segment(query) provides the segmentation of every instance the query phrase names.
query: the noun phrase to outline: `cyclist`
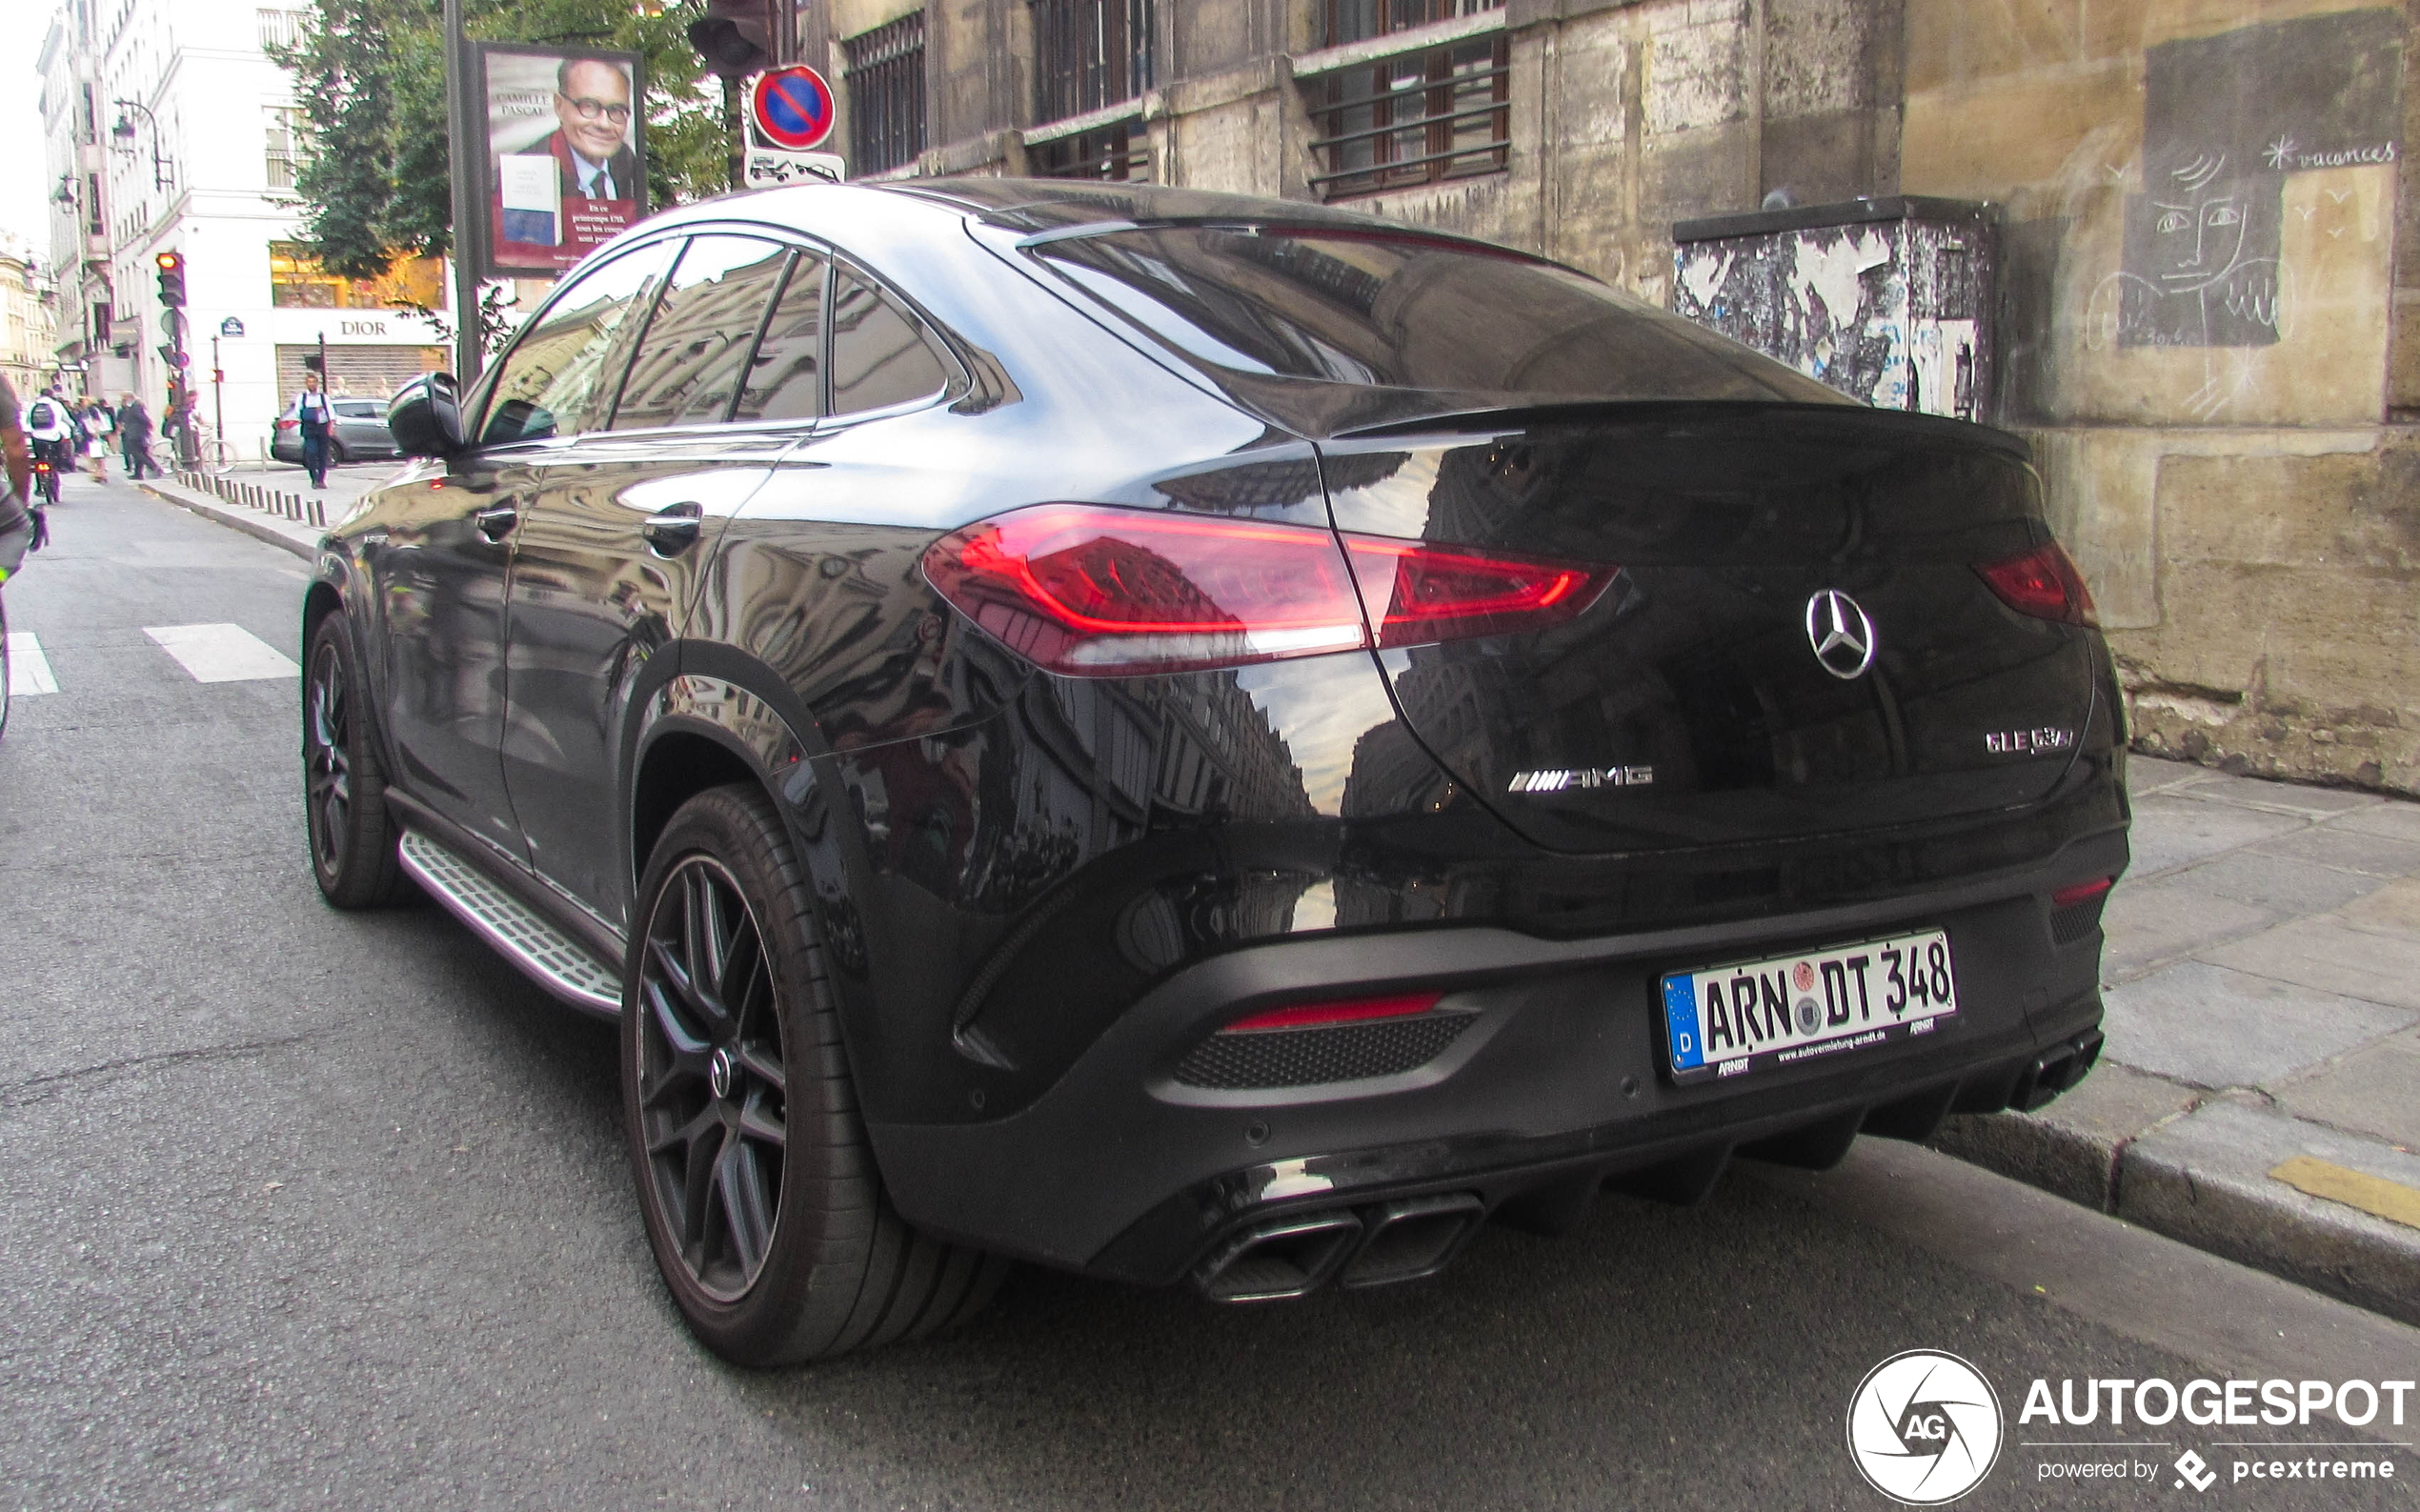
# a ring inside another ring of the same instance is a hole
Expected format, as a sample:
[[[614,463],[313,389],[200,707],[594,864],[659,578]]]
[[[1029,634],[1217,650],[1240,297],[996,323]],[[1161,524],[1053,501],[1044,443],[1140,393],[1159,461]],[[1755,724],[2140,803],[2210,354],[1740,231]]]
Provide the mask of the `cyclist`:
[[[73,415],[54,382],[47,393],[38,395],[24,410],[24,430],[31,444],[32,460],[49,462],[50,470],[42,484],[50,503],[56,504],[61,472],[72,466]],[[12,417],[17,412],[12,401],[8,407]]]

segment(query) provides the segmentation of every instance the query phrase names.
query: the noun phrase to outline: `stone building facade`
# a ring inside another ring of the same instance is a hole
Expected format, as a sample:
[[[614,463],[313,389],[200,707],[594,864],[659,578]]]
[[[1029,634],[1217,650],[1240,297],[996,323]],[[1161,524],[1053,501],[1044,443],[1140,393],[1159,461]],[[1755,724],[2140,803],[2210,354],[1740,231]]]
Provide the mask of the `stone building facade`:
[[[1995,378],[1975,413],[2032,439],[2056,525],[2086,565],[2121,663],[2141,746],[2233,768],[2420,792],[2420,235],[2404,134],[2410,110],[2403,8],[2323,0],[829,0],[802,19],[801,55],[829,61],[858,177],[1063,172],[1312,199],[1502,240],[1586,269],[1659,304],[1676,305],[1674,225],[1783,202],[1805,206],[1902,195],[1984,203],[1996,229]]]

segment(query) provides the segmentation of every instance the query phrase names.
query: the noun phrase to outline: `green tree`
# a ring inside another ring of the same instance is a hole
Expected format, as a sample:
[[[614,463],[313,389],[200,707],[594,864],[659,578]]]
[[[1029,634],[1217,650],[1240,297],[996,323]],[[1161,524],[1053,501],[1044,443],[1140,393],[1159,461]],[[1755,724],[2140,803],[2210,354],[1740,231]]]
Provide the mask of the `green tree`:
[[[306,208],[305,241],[328,271],[352,279],[379,277],[401,256],[446,254],[453,245],[441,0],[319,0],[294,48],[271,50],[272,57],[294,71],[311,153],[297,175],[295,192]],[[466,29],[475,40],[577,45],[639,53],[643,58],[650,201],[660,206],[718,193],[727,183],[717,80],[707,75],[682,31],[695,10],[630,0],[465,0]]]

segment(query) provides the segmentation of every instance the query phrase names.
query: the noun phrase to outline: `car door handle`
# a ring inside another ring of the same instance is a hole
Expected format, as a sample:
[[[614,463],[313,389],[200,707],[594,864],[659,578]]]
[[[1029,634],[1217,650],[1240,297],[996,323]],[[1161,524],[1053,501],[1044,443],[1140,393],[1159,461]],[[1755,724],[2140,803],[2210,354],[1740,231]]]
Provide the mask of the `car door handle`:
[[[695,502],[684,502],[670,506],[654,514],[641,526],[641,535],[656,553],[667,556],[676,554],[694,544],[699,536],[703,513],[702,506]]]
[[[518,513],[515,507],[509,505],[499,505],[479,509],[471,517],[478,533],[491,541],[498,541],[517,524]]]

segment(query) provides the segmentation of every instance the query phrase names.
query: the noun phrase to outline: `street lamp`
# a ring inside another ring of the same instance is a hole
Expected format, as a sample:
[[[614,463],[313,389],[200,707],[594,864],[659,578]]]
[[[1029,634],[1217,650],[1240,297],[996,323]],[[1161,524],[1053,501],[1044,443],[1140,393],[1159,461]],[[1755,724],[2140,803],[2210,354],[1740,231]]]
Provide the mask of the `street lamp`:
[[[172,184],[160,149],[159,127],[156,117],[148,108],[133,100],[118,99],[112,102],[121,111],[111,131],[113,148],[121,156],[131,156],[134,151],[137,132],[129,111],[140,114],[150,129],[155,189],[165,191]]]

